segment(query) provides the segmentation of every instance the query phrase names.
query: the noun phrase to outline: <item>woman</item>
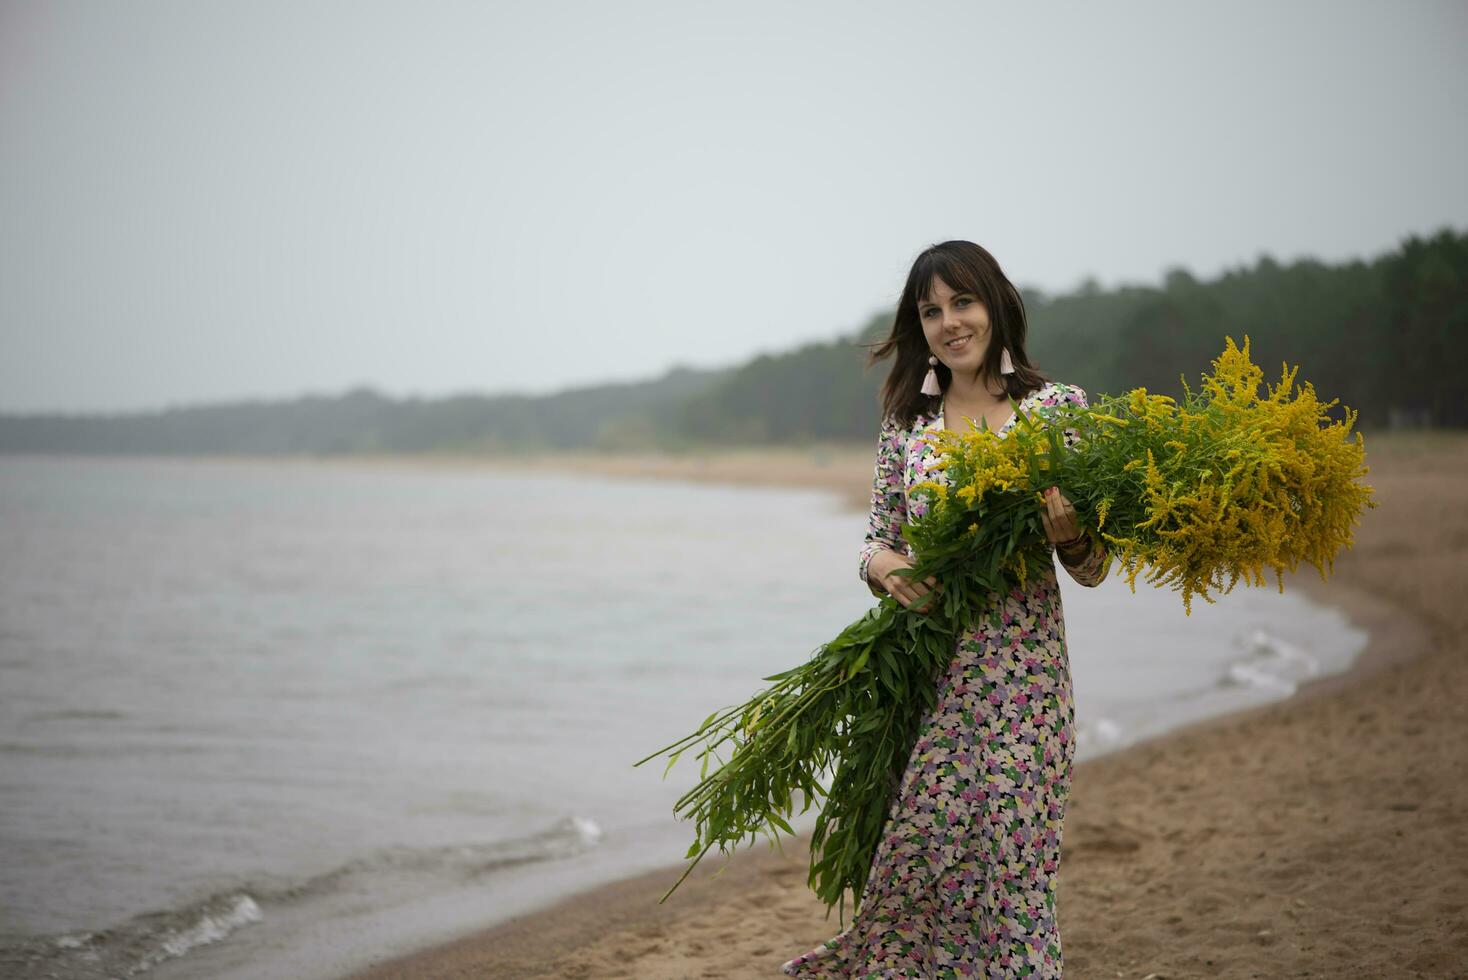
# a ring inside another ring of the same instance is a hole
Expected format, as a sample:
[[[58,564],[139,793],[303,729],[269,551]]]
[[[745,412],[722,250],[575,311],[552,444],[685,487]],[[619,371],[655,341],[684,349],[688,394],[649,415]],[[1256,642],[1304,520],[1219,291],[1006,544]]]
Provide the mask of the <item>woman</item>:
[[[922,977],[1060,977],[1063,968],[1054,889],[1074,748],[1073,702],[1060,594],[1054,568],[974,614],[939,685],[937,705],[925,716],[875,854],[862,903],[845,932],[781,966],[788,976],[812,978]],[[926,479],[947,482],[922,434],[934,430],[984,424],[1004,435],[1015,422],[1009,397],[1028,414],[1045,405],[1087,404],[1082,389],[1048,381],[1031,366],[1025,352],[1026,322],[1022,298],[987,250],[967,241],[949,241],[923,251],[910,270],[890,336],[872,351],[871,362],[897,355],[882,392],[884,419],[878,445],[869,529],[861,551],[860,574],[876,595],[891,594],[906,607],[925,608],[936,585],[895,574],[913,564],[900,528],[923,513],[924,494],[909,499],[910,488]],[[1058,488],[1050,487],[1041,520],[1064,568],[1080,585],[1097,586],[1107,575],[1110,556],[1080,527],[1074,507]]]

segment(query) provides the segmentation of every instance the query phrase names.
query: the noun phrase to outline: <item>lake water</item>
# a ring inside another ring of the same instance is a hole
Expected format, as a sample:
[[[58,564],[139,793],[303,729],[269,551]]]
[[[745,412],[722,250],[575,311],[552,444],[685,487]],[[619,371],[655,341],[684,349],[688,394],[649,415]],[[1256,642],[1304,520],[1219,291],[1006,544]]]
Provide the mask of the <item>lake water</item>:
[[[680,861],[693,832],[672,817],[673,802],[697,782],[697,764],[631,764],[694,729],[714,708],[742,703],[767,675],[797,664],[873,603],[855,570],[866,519],[825,492],[586,478],[530,465],[524,473],[213,459],[0,458],[0,972],[9,977],[338,977],[374,958],[444,940],[611,879]],[[1345,669],[1367,640],[1339,614],[1292,595],[1243,588],[1185,619],[1177,595],[1113,580],[1085,590],[1062,574],[1081,759],[1204,717],[1288,695],[1302,678]]]

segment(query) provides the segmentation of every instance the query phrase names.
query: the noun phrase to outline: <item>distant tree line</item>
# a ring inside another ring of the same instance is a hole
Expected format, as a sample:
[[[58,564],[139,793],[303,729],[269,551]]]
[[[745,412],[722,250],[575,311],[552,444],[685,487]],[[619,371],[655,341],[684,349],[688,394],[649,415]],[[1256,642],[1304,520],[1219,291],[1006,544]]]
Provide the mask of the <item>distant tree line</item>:
[[[656,439],[649,426],[660,410],[716,385],[730,370],[698,370],[678,366],[658,379],[584,387],[545,396],[469,394],[438,398],[392,398],[364,386],[337,396],[310,395],[288,400],[257,400],[117,414],[0,415],[0,452],[125,454],[334,455],[382,453],[522,453],[548,449],[583,448],[628,449],[652,445]]]
[[[231,403],[114,415],[0,415],[0,452],[287,454],[458,452],[526,452],[544,449],[675,450],[704,446],[869,441],[879,425],[877,393],[888,365],[865,368],[866,345],[886,335],[893,317],[890,311],[877,314],[853,334],[720,370],[676,368],[653,380],[575,388],[549,396],[465,395],[433,399],[393,399],[361,387],[336,396]],[[1295,363],[1320,394],[1359,411],[1359,427],[1468,427],[1468,235],[1445,229],[1428,238],[1408,237],[1398,249],[1370,261],[1331,265],[1308,259],[1283,266],[1267,256],[1205,283],[1178,267],[1167,272],[1161,285],[1101,289],[1091,280],[1060,296],[1022,288],[1029,314],[1031,359],[1051,378],[1080,385],[1093,395],[1138,388],[1181,396],[1181,375],[1193,385],[1228,337],[1251,336],[1253,357],[1277,381],[1281,362]]]

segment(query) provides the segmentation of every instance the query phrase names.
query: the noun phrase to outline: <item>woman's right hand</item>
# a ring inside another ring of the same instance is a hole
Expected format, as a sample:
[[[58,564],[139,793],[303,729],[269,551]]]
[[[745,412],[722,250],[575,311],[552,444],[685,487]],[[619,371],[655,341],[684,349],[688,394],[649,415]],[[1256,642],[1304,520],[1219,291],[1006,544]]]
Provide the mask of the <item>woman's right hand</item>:
[[[934,575],[924,580],[916,580],[907,575],[892,574],[898,569],[914,567],[912,561],[905,555],[885,548],[873,556],[868,565],[868,578],[875,578],[876,582],[905,607],[910,608],[931,593],[935,595],[941,590]],[[930,600],[915,611],[926,613],[931,610],[932,604]]]

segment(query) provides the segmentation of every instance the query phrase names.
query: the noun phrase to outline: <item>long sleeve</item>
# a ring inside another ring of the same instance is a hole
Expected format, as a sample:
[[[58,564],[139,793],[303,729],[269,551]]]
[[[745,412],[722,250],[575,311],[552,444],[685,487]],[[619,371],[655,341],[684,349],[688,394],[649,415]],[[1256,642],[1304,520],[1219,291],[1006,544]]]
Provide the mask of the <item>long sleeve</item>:
[[[878,551],[885,549],[907,554],[908,548],[901,531],[907,520],[904,475],[906,448],[906,433],[889,414],[883,421],[877,444],[868,528],[860,552],[859,575],[874,595],[882,598],[887,593],[878,585],[867,578],[869,564]]]
[[[1088,587],[1095,587],[1107,578],[1112,558],[1103,540],[1093,536],[1089,547],[1077,558],[1069,559],[1057,549],[1056,553],[1061,565],[1078,584]],[[1071,403],[1083,408],[1089,408],[1084,390],[1076,386],[1062,385],[1059,404]],[[1073,429],[1067,428],[1062,435],[1066,447],[1075,445],[1080,435]]]
[[[1092,540],[1090,546],[1074,564],[1057,550],[1057,555],[1060,559],[1060,563],[1078,584],[1088,587],[1095,587],[1105,580],[1109,572],[1111,557],[1104,542]]]

